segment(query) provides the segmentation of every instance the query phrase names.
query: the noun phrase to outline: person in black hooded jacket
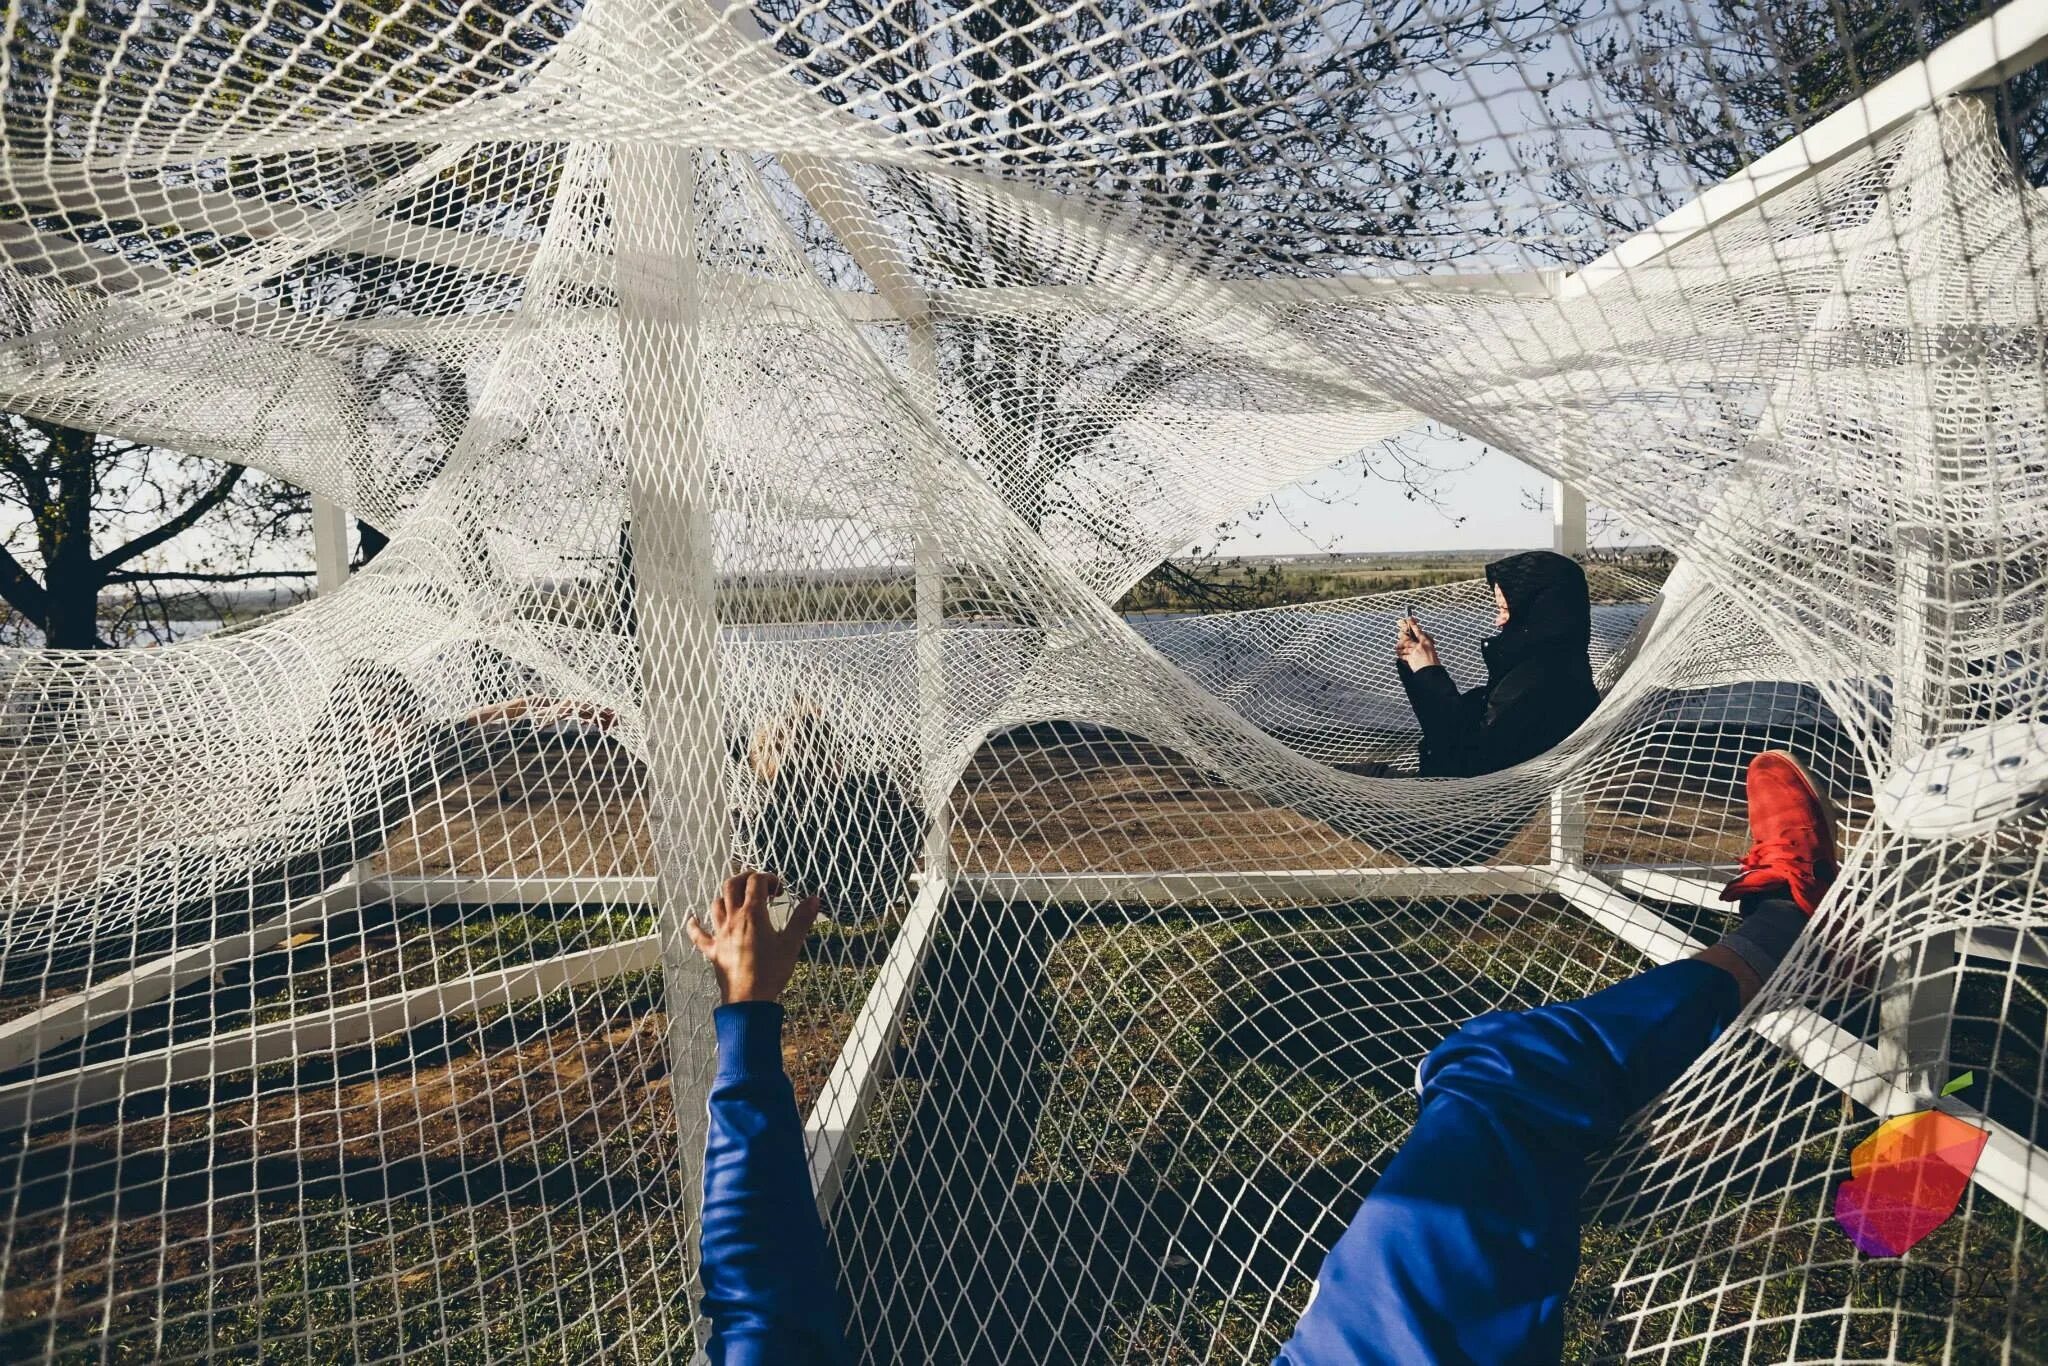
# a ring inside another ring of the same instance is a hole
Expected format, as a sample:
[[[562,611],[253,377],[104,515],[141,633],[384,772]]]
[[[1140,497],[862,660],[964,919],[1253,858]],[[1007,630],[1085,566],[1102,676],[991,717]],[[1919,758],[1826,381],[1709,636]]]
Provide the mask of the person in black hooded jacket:
[[[1482,642],[1489,683],[1462,694],[1437,657],[1435,643],[1414,618],[1403,618],[1397,643],[1397,670],[1422,729],[1419,774],[1426,777],[1477,776],[1510,767],[1547,751],[1572,734],[1600,702],[1590,667],[1591,608],[1584,570],[1570,558],[1550,551],[1529,551],[1504,558],[1485,566],[1499,608],[1498,634]]]

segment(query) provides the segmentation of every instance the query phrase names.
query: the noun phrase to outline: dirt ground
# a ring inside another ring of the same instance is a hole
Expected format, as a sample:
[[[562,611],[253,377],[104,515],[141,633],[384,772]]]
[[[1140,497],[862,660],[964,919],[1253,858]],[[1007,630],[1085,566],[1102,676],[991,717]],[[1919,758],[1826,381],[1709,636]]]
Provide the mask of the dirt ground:
[[[503,1254],[517,1273],[525,1223],[567,1217],[624,1245],[676,1216],[673,1104],[660,980],[652,972],[482,1014],[460,1014],[409,1034],[259,1072],[228,1075],[52,1121],[11,1141],[4,1156],[15,1201],[0,1309],[0,1348],[86,1340],[167,1314],[222,1333],[214,1300],[225,1267],[246,1270],[251,1297],[317,1300],[323,1277],[360,1274],[327,1267],[322,1249],[350,1241],[313,1217],[353,1220],[368,1208],[397,1223],[372,1239],[389,1274],[387,1317],[402,1330],[413,1294],[446,1303],[452,1284],[432,1269],[447,1252],[502,1226]],[[1266,803],[1140,741],[1068,737],[999,740],[976,758],[956,799],[953,846],[960,866],[981,871],[1199,871],[1390,867],[1404,862],[1303,813]],[[575,908],[367,906],[307,931],[248,964],[229,967],[43,1061],[43,1068],[174,1042],[647,932],[651,919]],[[638,767],[606,743],[587,750],[531,748],[444,783],[394,830],[372,871],[397,876],[642,875],[651,870]],[[826,935],[793,990],[786,1049],[800,1107],[818,1095],[894,929],[889,922]],[[1701,854],[1700,831],[1716,830],[1715,856],[1728,855],[1729,805],[1722,799],[1646,789],[1589,809],[1589,851],[1599,858]],[[14,1015],[126,966],[111,962],[0,988]],[[289,1291],[266,1290],[264,1248],[281,1220],[303,1232]],[[1500,862],[1536,862],[1548,854],[1547,810],[1510,837]]]

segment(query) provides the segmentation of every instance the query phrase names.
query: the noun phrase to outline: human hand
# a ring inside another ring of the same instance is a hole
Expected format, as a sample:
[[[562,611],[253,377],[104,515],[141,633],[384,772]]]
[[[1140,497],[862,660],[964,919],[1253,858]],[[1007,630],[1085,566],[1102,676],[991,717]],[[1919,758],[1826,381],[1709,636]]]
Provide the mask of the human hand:
[[[1396,646],[1397,657],[1415,671],[1436,665],[1440,662],[1438,658],[1433,637],[1423,630],[1413,617],[1402,618]]]
[[[768,905],[780,890],[780,880],[770,873],[745,873],[729,879],[711,909],[709,931],[694,917],[685,922],[693,946],[713,966],[725,1005],[749,1001],[778,1002],[791,977],[804,940],[820,912],[821,900],[813,895],[797,905],[783,929],[774,929]]]

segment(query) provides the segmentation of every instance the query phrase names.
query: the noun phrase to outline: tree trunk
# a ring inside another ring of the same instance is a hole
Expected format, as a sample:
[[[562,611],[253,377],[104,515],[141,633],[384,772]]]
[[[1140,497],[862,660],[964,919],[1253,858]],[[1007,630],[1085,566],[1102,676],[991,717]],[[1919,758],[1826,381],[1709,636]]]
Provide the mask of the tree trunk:
[[[389,544],[389,537],[371,524],[359,518],[356,523],[358,535],[359,559],[358,567],[366,566]]]
[[[47,648],[94,649],[104,645],[97,631],[98,581],[89,575],[56,573],[49,576],[50,584],[46,594],[46,613],[41,624]]]
[[[103,585],[103,572],[95,565],[91,540],[91,515],[96,478],[94,434],[67,427],[49,427],[56,498],[38,516],[38,531],[44,563],[45,604],[42,626],[48,648],[92,649],[102,645],[97,629],[98,592]]]

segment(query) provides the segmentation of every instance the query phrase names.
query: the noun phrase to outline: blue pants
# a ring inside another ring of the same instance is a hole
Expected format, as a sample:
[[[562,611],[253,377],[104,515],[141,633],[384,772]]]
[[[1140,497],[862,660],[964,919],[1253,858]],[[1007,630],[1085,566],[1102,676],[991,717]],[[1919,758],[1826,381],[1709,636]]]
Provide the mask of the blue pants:
[[[1614,1139],[1627,1118],[1662,1092],[1731,1022],[1740,1007],[1735,979],[1716,967],[1690,960],[1667,965],[1575,1002],[1476,1018],[1434,1050],[1424,1062],[1419,1121],[1320,1270],[1312,1302],[1277,1360],[1283,1366],[1321,1366],[1325,1363],[1555,1363],[1562,1352],[1563,1304],[1579,1266],[1581,1206],[1591,1157]]]

